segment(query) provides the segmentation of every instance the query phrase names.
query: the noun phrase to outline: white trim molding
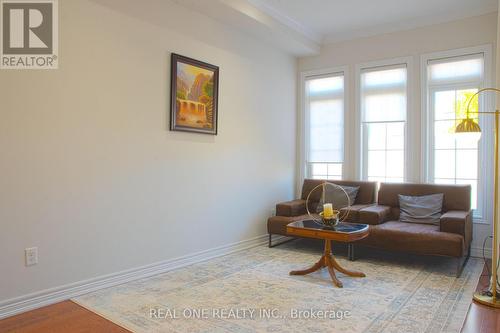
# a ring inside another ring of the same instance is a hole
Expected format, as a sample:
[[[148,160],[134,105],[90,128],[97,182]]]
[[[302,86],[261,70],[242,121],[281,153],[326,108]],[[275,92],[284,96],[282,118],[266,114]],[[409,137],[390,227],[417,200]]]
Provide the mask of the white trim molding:
[[[322,35],[304,25],[283,12],[269,5],[266,1],[262,0],[245,0],[258,9],[265,13],[284,25],[300,34],[301,34],[319,44],[321,44],[323,37]]]
[[[184,256],[155,263],[94,278],[40,291],[0,302],[0,319],[38,308],[102,289],[133,281],[138,279],[145,278],[204,261],[236,252],[267,244],[268,239],[268,235],[266,234],[249,239],[198,252]]]
[[[469,254],[473,257],[479,258],[483,258],[483,249],[480,247],[471,247],[471,254]],[[484,258],[489,259],[493,258],[492,257],[492,251],[491,247],[485,247],[484,252]]]

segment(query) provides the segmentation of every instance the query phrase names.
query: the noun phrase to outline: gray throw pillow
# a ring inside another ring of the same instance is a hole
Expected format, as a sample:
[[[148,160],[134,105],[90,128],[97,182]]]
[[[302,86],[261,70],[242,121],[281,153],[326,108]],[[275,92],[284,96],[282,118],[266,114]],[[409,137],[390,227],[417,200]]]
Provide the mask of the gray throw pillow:
[[[324,186],[325,194],[324,196],[322,195],[318,204],[316,212],[318,213],[323,211],[323,198],[326,197],[329,201],[333,201],[334,209],[344,208],[344,206],[347,206],[347,200],[344,193],[339,189],[333,186]],[[343,189],[347,194],[349,198],[350,205],[353,205],[357,196],[359,190],[359,186],[355,187],[336,185]]]
[[[398,195],[399,199],[400,213],[400,221],[404,222],[430,224],[439,224],[442,213],[443,197],[445,196],[441,193],[437,194],[420,196],[414,196]]]

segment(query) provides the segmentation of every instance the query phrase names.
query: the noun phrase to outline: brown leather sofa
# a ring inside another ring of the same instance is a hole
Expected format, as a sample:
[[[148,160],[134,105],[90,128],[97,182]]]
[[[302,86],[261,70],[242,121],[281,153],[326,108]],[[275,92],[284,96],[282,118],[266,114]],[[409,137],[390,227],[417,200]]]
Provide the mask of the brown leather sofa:
[[[305,203],[308,195],[316,186],[323,183],[328,180],[307,179],[305,179],[302,188],[301,198],[299,199],[280,203],[276,205],[276,216],[270,217],[267,223],[269,238],[269,247],[275,246],[282,243],[272,245],[272,235],[277,235],[288,236],[286,232],[286,225],[292,222],[301,220],[308,219]],[[364,208],[374,205],[376,201],[377,182],[334,180],[336,181],[329,180],[329,182],[344,186],[359,187],[359,189],[354,203],[351,207],[347,220],[351,222],[357,222],[359,219],[359,211]],[[315,191],[311,194],[309,211],[314,211],[320,199],[321,191]]]
[[[336,184],[348,186],[360,186],[357,197],[348,220],[355,223],[364,223],[370,225],[370,233],[368,237],[355,243],[361,245],[394,251],[425,255],[432,255],[445,256],[457,258],[457,275],[458,277],[469,256],[472,239],[472,212],[470,203],[471,189],[470,185],[445,185],[400,183],[402,184],[386,183],[381,183],[376,201],[376,183],[372,182],[350,181],[330,181]],[[439,225],[399,222],[399,194],[413,196],[418,196],[443,193],[443,207]],[[308,219],[305,204],[305,200],[310,191],[317,185],[325,181],[306,179],[303,185],[301,199],[276,204],[276,216],[268,218],[269,247],[272,247],[272,235],[282,235],[287,236],[286,225],[294,221]],[[349,259],[354,260],[354,250],[352,242],[349,246]],[[312,197],[312,206],[316,207],[320,194],[319,190],[316,197]]]
[[[360,244],[392,251],[398,251],[426,255],[448,256],[457,258],[457,275],[460,275],[462,268],[469,256],[472,237],[472,212],[470,203],[471,191],[471,185],[404,184],[382,183],[378,192],[377,205],[362,209],[359,213],[359,223],[370,224],[370,233],[368,237],[358,242]],[[413,196],[418,196],[443,193],[443,210],[439,225],[399,222],[399,203],[398,194]]]

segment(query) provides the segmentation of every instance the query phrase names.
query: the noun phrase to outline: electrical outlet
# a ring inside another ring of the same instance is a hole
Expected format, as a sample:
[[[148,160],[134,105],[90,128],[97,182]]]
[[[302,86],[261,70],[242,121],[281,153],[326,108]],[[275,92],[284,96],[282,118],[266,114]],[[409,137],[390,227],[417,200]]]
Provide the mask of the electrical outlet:
[[[38,262],[38,248],[36,247],[32,247],[30,248],[26,248],[25,251],[25,265],[28,266],[36,265]]]

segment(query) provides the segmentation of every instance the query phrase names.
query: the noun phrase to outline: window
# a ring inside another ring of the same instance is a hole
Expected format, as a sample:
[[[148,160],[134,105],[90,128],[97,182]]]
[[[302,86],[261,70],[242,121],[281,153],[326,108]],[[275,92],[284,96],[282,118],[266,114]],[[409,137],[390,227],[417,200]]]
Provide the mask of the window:
[[[421,55],[420,78],[412,75],[414,57],[406,57],[356,65],[356,94],[357,110],[349,109],[349,88],[351,84],[347,66],[324,70],[301,73],[301,90],[300,165],[300,178],[333,179],[359,179],[380,182],[404,182],[452,184],[471,184],[471,205],[474,210],[474,223],[491,224],[493,208],[493,186],[494,116],[471,114],[481,127],[482,135],[478,145],[474,142],[468,142],[454,135],[453,131],[457,121],[465,116],[467,100],[480,89],[489,86],[492,80],[492,53],[491,44],[461,49],[444,51]],[[486,93],[473,100],[475,110],[495,111],[495,93]]]
[[[310,178],[323,179],[341,179],[343,174],[344,148],[344,72],[331,74],[308,76],[305,77],[305,93],[306,143],[306,176]]]
[[[362,151],[362,178],[372,181],[389,182],[403,182],[405,178],[405,163],[407,96],[407,68],[405,63],[401,65],[386,66],[362,69],[360,73],[360,96]]]
[[[479,160],[479,149],[475,142],[461,140],[453,134],[457,119],[465,118],[466,108],[466,103],[472,95],[478,91],[483,85],[484,67],[484,56],[482,52],[474,55],[451,57],[427,61],[427,78],[429,105],[429,115],[428,119],[429,137],[428,161],[427,172],[429,181],[434,183],[455,184],[470,184],[472,188],[471,199],[471,207],[477,211],[478,205],[478,188],[480,181],[478,172]],[[477,114],[470,114],[471,117],[479,121]],[[478,100],[474,99],[474,103],[478,108]]]

